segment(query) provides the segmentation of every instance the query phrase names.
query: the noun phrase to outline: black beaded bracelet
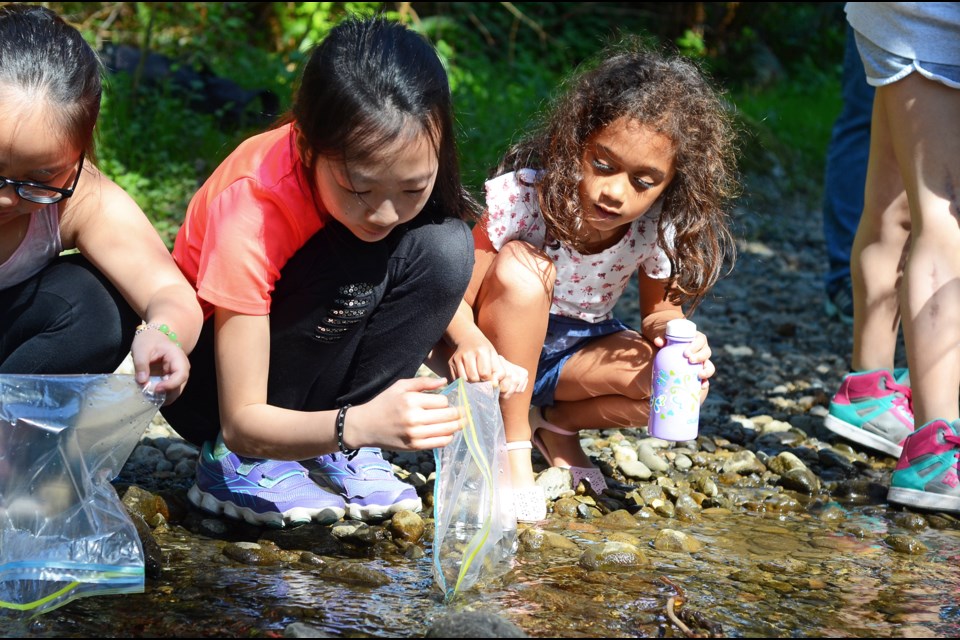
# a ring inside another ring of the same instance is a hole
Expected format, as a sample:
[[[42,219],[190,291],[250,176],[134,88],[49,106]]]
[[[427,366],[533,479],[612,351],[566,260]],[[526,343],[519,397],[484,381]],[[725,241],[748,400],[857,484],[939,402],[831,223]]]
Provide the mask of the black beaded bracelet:
[[[351,458],[356,454],[357,450],[346,448],[343,439],[346,411],[353,405],[347,404],[339,409],[336,420],[336,434],[339,451]]]

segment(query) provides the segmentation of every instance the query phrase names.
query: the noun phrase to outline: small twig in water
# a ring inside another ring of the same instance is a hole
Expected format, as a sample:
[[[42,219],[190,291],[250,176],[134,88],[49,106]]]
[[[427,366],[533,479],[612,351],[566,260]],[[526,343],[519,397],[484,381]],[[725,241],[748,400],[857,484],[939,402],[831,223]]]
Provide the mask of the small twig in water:
[[[684,633],[686,637],[703,637],[695,633],[680,620],[675,613],[674,609],[675,601],[678,599],[674,596],[670,596],[667,601],[666,608],[666,612],[669,619]]]

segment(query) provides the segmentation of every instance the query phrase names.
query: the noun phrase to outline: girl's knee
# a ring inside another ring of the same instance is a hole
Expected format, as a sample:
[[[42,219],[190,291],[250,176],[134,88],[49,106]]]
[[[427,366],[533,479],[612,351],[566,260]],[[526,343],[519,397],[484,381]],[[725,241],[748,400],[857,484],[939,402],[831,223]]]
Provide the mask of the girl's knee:
[[[524,241],[512,241],[506,243],[499,251],[487,272],[486,281],[511,292],[511,295],[525,298],[533,296],[540,298],[545,292],[552,295],[556,274],[556,269],[552,261],[542,252]]]
[[[425,224],[410,230],[401,242],[400,254],[411,264],[418,265],[418,270],[429,279],[431,289],[438,295],[442,295],[446,292],[461,298],[471,278],[474,260],[473,253],[474,246],[469,226],[463,220],[449,218],[438,224]]]

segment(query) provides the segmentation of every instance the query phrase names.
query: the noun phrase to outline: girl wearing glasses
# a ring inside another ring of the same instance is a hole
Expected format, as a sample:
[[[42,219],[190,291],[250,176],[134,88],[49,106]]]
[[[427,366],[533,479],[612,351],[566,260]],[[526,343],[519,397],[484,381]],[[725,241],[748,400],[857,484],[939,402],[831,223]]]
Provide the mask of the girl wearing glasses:
[[[12,4],[0,7],[0,374],[52,374],[111,373],[131,351],[138,381],[145,384],[151,374],[165,377],[158,387],[171,403],[181,393],[190,371],[187,354],[197,340],[202,316],[196,297],[146,216],[128,195],[93,165],[92,142],[101,99],[100,59],[77,31],[52,12],[39,6]],[[79,252],[60,255],[71,248]]]

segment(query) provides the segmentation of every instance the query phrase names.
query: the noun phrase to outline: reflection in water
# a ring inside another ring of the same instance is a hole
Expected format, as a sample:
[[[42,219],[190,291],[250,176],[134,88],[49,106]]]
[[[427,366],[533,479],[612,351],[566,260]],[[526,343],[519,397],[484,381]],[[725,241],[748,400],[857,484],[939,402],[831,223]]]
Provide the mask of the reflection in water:
[[[578,551],[521,551],[505,574],[446,606],[432,580],[430,551],[415,561],[399,557],[351,560],[390,579],[384,586],[360,586],[324,578],[318,569],[242,566],[220,553],[221,541],[171,531],[158,537],[169,559],[161,579],[148,583],[145,594],[87,598],[31,622],[0,621],[2,635],[77,637],[84,636],[277,636],[291,623],[301,622],[332,636],[375,637],[420,637],[435,618],[463,608],[500,614],[533,636],[614,637],[682,636],[666,617],[666,599],[683,591],[682,607],[721,627],[726,636],[957,637],[960,633],[960,531],[926,529],[912,535],[929,549],[919,556],[893,552],[883,539],[898,529],[872,508],[848,507],[842,520],[830,524],[808,513],[776,518],[740,513],[705,516],[692,524],[669,520],[642,521],[633,531],[605,531],[578,521],[576,536],[563,520],[550,521],[551,530],[577,542],[581,549],[618,535],[638,539],[651,564],[612,571],[589,571],[578,564]],[[648,543],[664,528],[680,529],[704,543],[704,550],[694,554],[657,551]]]

